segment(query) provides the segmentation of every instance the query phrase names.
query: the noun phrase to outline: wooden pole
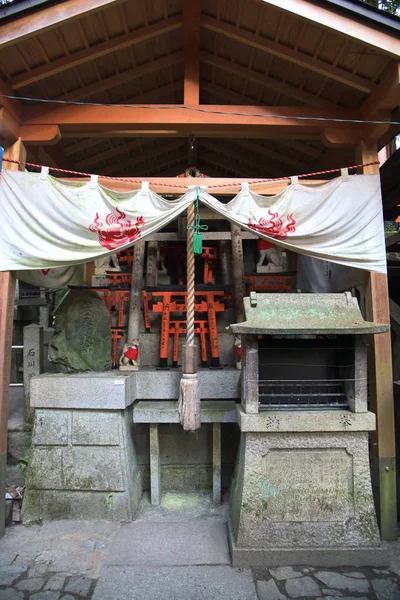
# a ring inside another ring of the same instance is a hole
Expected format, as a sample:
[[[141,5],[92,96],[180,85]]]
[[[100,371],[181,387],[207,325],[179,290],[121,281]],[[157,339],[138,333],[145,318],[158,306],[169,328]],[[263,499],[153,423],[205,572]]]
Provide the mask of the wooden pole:
[[[158,243],[153,241],[147,243],[147,251],[146,274],[146,286],[155,286],[157,283],[157,273]]]
[[[393,385],[391,341],[390,331],[389,333],[371,336],[369,363],[370,397],[371,409],[375,412],[377,419],[377,429],[372,436],[372,467],[373,479],[377,486],[376,501],[380,525],[381,536],[384,541],[397,540],[397,523],[395,443]],[[372,273],[366,273],[365,283],[366,318],[370,321],[384,323],[390,323],[390,316],[387,278],[386,274]],[[361,163],[378,160],[377,147],[369,147],[362,143],[359,149]],[[364,174],[380,173],[377,165],[364,168]]]
[[[243,250],[240,226],[232,223],[231,226],[232,261],[233,284],[235,298],[236,316],[237,323],[244,321],[244,310],[243,299],[245,295],[244,273],[243,256]]]
[[[130,344],[135,340],[139,340],[140,324],[141,296],[142,296],[143,277],[144,263],[145,245],[145,241],[138,241],[134,247],[134,253],[132,269],[131,297],[130,302],[128,326],[127,343]],[[140,358],[140,350],[139,352],[139,360]]]
[[[7,443],[9,400],[9,392],[12,344],[14,301],[16,282],[15,272],[5,271],[0,273],[0,537],[4,536],[5,528],[5,492],[7,457]],[[5,147],[4,157],[14,160],[19,160],[24,161],[26,158],[25,148],[20,139],[15,142]],[[11,163],[2,163],[8,168],[12,170],[18,170],[18,166]]]
[[[219,242],[220,261],[222,281],[224,285],[232,285],[232,271],[231,266],[232,262],[229,241],[227,240],[223,240]]]

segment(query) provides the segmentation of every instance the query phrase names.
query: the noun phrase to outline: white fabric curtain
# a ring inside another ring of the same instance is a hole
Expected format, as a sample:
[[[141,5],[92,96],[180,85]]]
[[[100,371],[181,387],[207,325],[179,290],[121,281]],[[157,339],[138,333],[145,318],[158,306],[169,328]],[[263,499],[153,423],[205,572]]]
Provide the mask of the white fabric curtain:
[[[65,182],[52,177],[45,170],[40,173],[3,171],[0,187],[1,218],[0,223],[0,270],[25,270],[48,269],[84,263],[128,247],[164,227],[186,209],[196,196],[195,189],[190,190],[178,200],[169,201],[153,193],[145,183],[141,190],[125,193],[114,192],[99,184],[95,176],[88,183]],[[305,255],[364,270],[386,273],[386,259],[379,175],[354,175],[339,177],[326,183],[314,186],[299,184],[296,179],[281,193],[275,196],[261,196],[252,192],[245,186],[233,200],[226,204],[221,203],[200,186],[199,195],[202,202],[231,221],[280,246]]]

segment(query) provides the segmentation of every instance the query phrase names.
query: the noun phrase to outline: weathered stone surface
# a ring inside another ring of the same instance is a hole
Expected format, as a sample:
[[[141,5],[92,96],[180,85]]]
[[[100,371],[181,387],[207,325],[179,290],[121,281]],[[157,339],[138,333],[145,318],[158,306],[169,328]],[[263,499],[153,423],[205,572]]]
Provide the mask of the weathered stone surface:
[[[50,566],[46,563],[37,563],[31,567],[28,572],[28,577],[33,578],[38,577],[44,574],[48,571],[49,567]]]
[[[10,585],[14,583],[25,570],[25,567],[17,564],[13,564],[8,566],[0,566],[0,585]]]
[[[134,382],[132,373],[121,373],[117,371],[109,371],[105,373],[94,372],[71,374],[66,375],[60,374],[47,373],[32,379],[31,386],[30,403],[32,407],[54,409],[123,410],[134,401]]]
[[[361,572],[349,572],[344,573],[346,576],[358,579],[364,579],[366,578],[364,574]]]
[[[76,600],[75,597],[69,594],[62,596],[60,600]]]
[[[41,589],[43,585],[45,580],[44,579],[40,577],[35,577],[37,578],[33,578],[25,579],[19,582],[16,587],[20,590],[23,591],[33,592]]]
[[[376,595],[378,600],[398,600],[400,597],[400,589],[396,582],[389,579],[376,579],[371,582]]]
[[[72,445],[79,445],[97,446],[108,445],[112,445],[116,446],[120,443],[118,425],[118,415],[115,413],[110,413],[94,411],[73,411],[72,416]]]
[[[368,434],[363,432],[316,433],[312,435],[305,433],[242,433],[240,450],[230,509],[230,521],[234,544],[233,555],[234,564],[241,565],[234,555],[246,550],[275,551],[300,548],[313,550],[346,549],[369,550],[380,545],[371,487],[368,447]],[[340,564],[358,564],[353,562],[343,562]],[[322,564],[312,560],[313,565]]]
[[[259,600],[287,600],[287,596],[281,593],[278,588],[274,580],[272,579],[268,581],[257,581],[256,585],[257,589],[257,592]]]
[[[8,588],[6,589],[0,590],[0,600],[23,600],[24,597],[22,592],[20,592],[12,588]]]
[[[148,565],[148,568],[138,567],[107,567],[103,569],[93,595],[93,600],[150,600],[183,600],[187,599],[204,600],[257,600],[257,595],[251,571],[247,570],[239,571],[228,566],[152,567]]]
[[[68,582],[65,588],[65,592],[73,594],[78,594],[82,596],[86,596],[89,593],[93,580],[85,577],[72,577]]]
[[[326,588],[322,588],[322,591],[323,595],[332,596],[339,598],[339,597],[343,597],[343,594],[338,590]]]
[[[295,570],[291,567],[279,567],[277,568],[270,568],[269,571],[270,573],[275,579],[280,580],[292,579],[295,578],[302,577],[302,573],[299,571]]]
[[[308,576],[292,579],[286,581],[285,586],[286,591],[291,598],[304,598],[319,597],[321,592],[319,587],[313,579]]]
[[[170,522],[160,522],[154,527],[154,523],[138,521],[122,525],[119,535],[114,540],[106,560],[109,565],[155,566],[216,565],[229,565],[230,561],[225,524],[221,522],[205,521],[191,521],[174,523]]]
[[[79,447],[73,446],[62,451],[63,469],[63,482],[62,489],[67,490],[117,491],[124,491],[125,487],[121,465],[119,448],[115,447],[99,447],[87,446]]]
[[[345,575],[331,571],[320,571],[314,575],[315,577],[324,583],[324,584],[339,590],[349,590],[349,592],[356,592],[360,594],[369,591],[369,582],[365,579],[358,579],[354,577],[349,577]]]
[[[48,448],[36,447],[33,452],[31,458],[28,471],[28,479],[27,486],[37,490],[44,489],[63,489],[64,485],[63,479],[62,458],[62,449],[55,447]]]
[[[61,595],[57,592],[53,591],[42,591],[31,595],[29,600],[58,600],[60,596]]]
[[[316,572],[315,576],[318,580],[322,581],[327,586],[341,590],[348,590],[351,592],[364,593],[368,591],[370,586],[366,579],[359,579],[340,574],[340,573],[326,571]]]
[[[111,332],[108,312],[104,303],[95,292],[87,290],[71,290],[68,296],[58,310],[55,321],[55,334],[49,347],[49,359],[58,371],[64,373],[73,373],[87,371],[105,371],[111,368]]]
[[[59,591],[63,588],[66,578],[65,576],[61,575],[53,575],[48,581],[43,589],[46,590]]]
[[[375,574],[382,575],[388,575],[391,573],[388,570],[384,569],[373,569],[373,571]]]
[[[45,410],[35,410],[35,419],[33,435],[33,443],[36,445],[45,445],[62,446],[68,444],[68,426],[69,412],[65,410],[55,410],[51,411]]]

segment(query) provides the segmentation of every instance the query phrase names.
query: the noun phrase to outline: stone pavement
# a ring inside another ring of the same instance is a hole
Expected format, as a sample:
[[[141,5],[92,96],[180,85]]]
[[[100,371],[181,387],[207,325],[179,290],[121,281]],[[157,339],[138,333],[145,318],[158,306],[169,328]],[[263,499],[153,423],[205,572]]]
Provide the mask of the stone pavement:
[[[145,506],[137,522],[130,523],[71,521],[55,522],[27,527],[22,525],[9,528],[0,543],[0,600],[270,600],[322,599],[361,600],[400,600],[400,543],[386,544],[390,565],[387,569],[357,568],[318,569],[305,566],[239,570],[231,567],[227,542],[225,508],[213,509],[208,501],[184,495],[165,494],[161,508]]]

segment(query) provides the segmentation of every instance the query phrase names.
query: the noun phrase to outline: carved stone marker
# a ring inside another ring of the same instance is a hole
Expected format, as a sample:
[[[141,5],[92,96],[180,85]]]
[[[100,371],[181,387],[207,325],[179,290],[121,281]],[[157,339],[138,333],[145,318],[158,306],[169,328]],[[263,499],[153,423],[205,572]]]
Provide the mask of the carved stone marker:
[[[49,359],[58,371],[64,373],[70,373],[88,371],[103,371],[111,369],[111,332],[108,312],[104,303],[95,292],[81,289],[71,291],[57,313],[55,323],[55,334],[49,347]]]

